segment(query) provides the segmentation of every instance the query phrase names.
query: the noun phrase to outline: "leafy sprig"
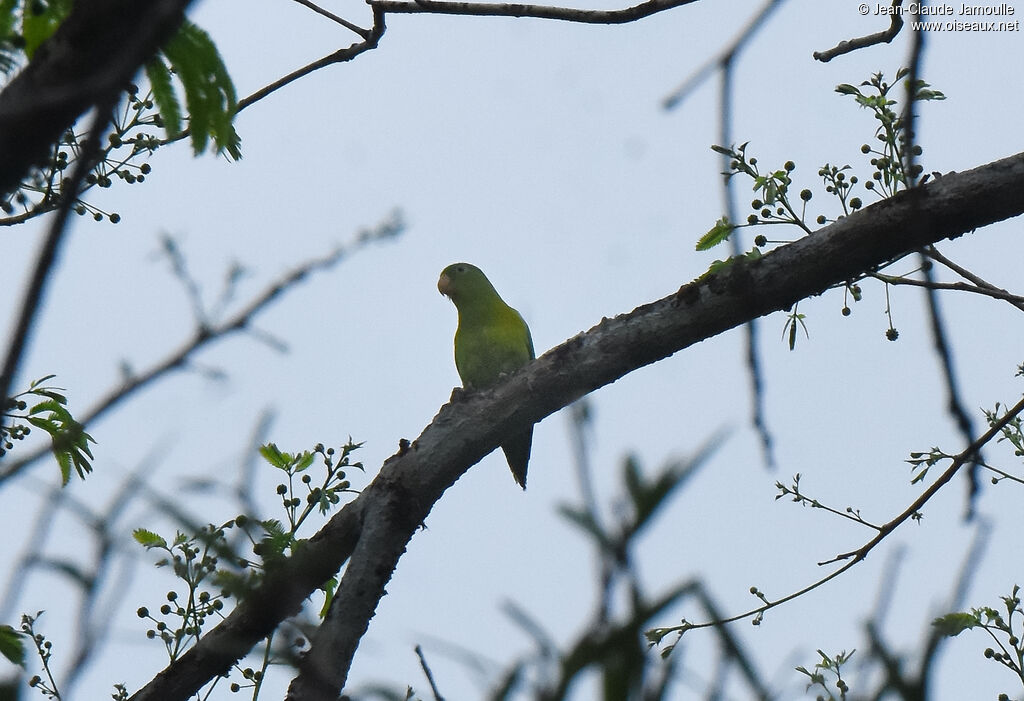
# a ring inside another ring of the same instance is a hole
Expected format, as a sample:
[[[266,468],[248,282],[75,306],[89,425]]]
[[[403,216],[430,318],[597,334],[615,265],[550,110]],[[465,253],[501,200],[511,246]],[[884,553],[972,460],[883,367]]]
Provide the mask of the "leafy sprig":
[[[226,603],[231,597],[242,598],[257,585],[267,571],[303,545],[298,531],[314,512],[326,514],[339,503],[344,493],[355,493],[346,475],[348,468],[363,469],[362,463],[351,461],[352,453],[362,445],[350,440],[338,449],[316,445],[313,450],[296,453],[283,452],[273,443],[260,447],[260,454],[268,464],[286,474],[288,480],[277,487],[285,514],[285,519],[258,519],[240,515],[219,526],[209,525],[190,536],[180,531],[170,540],[148,529],[139,528],[133,534],[136,541],[148,549],[163,552],[156,566],[170,568],[183,585],[166,593],[165,600],[155,612],[144,606],[137,610],[138,617],[153,623],[146,633],[149,638],[162,640],[171,662],[176,660],[197,642],[211,619],[218,620],[225,616]],[[256,668],[236,666],[242,681],[230,684],[232,692],[251,687],[256,699],[269,665],[275,662],[272,633],[265,642],[261,663]],[[230,532],[240,533],[249,543],[252,555],[242,554],[229,537]],[[323,585],[328,603],[337,583],[333,578]],[[322,475],[314,480],[312,467],[321,465]],[[293,639],[288,645],[300,645]]]
[[[67,407],[68,401],[63,389],[45,384],[56,375],[48,375],[31,383],[29,389],[8,399],[3,411],[3,419],[0,423],[0,458],[14,448],[14,442],[23,440],[31,433],[32,427],[39,428],[50,435],[52,442],[52,451],[60,469],[62,484],[66,485],[70,480],[72,467],[82,480],[92,469],[92,454],[89,444],[96,442],[73,417]],[[8,426],[8,420],[13,422]]]
[[[890,97],[890,93],[897,83],[910,73],[908,68],[899,68],[893,84],[886,82],[882,73],[876,73],[858,87],[848,84],[841,84],[836,87],[836,92],[854,97],[858,104],[872,112],[874,117],[879,123],[875,133],[876,140],[881,144],[880,148],[873,148],[868,144],[861,145],[861,153],[872,156],[869,163],[875,168],[871,181],[865,182],[864,189],[873,190],[876,183],[881,197],[890,197],[900,190],[913,186],[923,171],[923,166],[915,162],[923,151],[920,145],[913,143],[913,134],[908,134],[905,128],[905,112],[892,109],[898,103]],[[922,80],[917,80],[912,89],[914,102],[944,100],[945,95]]]
[[[224,533],[234,522],[218,526],[209,525],[193,536],[189,536],[179,531],[170,542],[154,532],[139,528],[132,533],[135,540],[150,550],[161,551],[166,555],[156,562],[156,567],[171,567],[175,575],[185,586],[184,595],[173,589],[165,593],[166,602],[159,607],[159,619],[146,607],[140,607],[137,611],[138,617],[153,622],[154,626],[147,631],[147,638],[163,640],[169,659],[173,662],[199,639],[208,618],[221,618],[224,602],[232,593],[228,590],[211,593],[222,554],[231,552]]]
[[[795,667],[796,671],[807,676],[810,680],[807,686],[808,691],[819,685],[828,696],[820,696],[816,697],[823,701],[845,701],[849,692],[849,686],[842,676],[842,666],[847,663],[857,650],[851,650],[848,654],[845,650],[835,656],[831,657],[819,649],[817,652],[821,659],[816,663],[811,672],[802,666]],[[833,685],[838,693],[838,697],[832,692]]]
[[[32,676],[28,682],[28,686],[37,690],[46,698],[58,700],[62,698],[56,682],[50,668],[50,662],[52,654],[52,643],[41,633],[36,631],[35,626],[37,619],[44,613],[40,611],[33,616],[26,614],[22,616],[21,630],[24,636],[31,640],[42,667],[42,675],[38,674]]]
[[[841,83],[836,89],[837,93],[853,96],[860,106],[870,109],[879,124],[874,135],[881,145],[876,149],[865,143],[861,148],[861,153],[872,156],[869,162],[874,169],[871,178],[862,184],[865,191],[873,191],[880,197],[888,197],[914,183],[924,169],[912,160],[923,153],[921,146],[911,143],[912,136],[906,133],[904,115],[893,108],[898,103],[889,96],[894,84],[886,82],[882,73],[877,73],[858,87]],[[706,250],[727,240],[734,230],[741,227],[774,224],[795,225],[809,235],[813,231],[807,221],[807,207],[814,193],[806,188],[799,191],[799,202],[792,195],[793,183],[792,174],[798,166],[792,161],[786,161],[782,167],[764,173],[760,171],[757,157],[747,155],[748,142],[737,146],[712,145],[712,150],[729,158],[728,170],[724,174],[728,180],[737,175],[747,176],[751,181],[755,197],[751,202],[752,213],[748,215],[745,224],[736,224],[723,217],[697,242],[697,250]],[[846,173],[852,169],[849,164],[838,166],[826,163],[818,171],[827,192],[838,199],[844,215],[848,215],[864,206],[862,199],[854,194],[856,186],[861,182],[857,175]],[[945,96],[919,79],[914,88],[913,101],[944,100]],[[908,75],[908,69],[900,68],[896,76],[896,83]],[[819,226],[831,220],[822,213],[814,219]],[[754,245],[762,247],[768,243],[763,236]]]
[[[843,216],[847,216],[863,208],[863,199],[857,194],[859,186],[883,199],[917,183],[924,168],[915,160],[923,151],[906,129],[905,114],[893,108],[897,103],[890,95],[892,88],[910,73],[907,68],[897,70],[895,84],[888,83],[880,72],[856,87],[845,83],[836,87],[838,93],[851,96],[862,106],[870,110],[879,123],[874,136],[880,144],[876,149],[867,144],[861,145],[861,152],[869,157],[873,175],[862,183],[849,164],[840,166],[826,163],[818,169],[826,193],[837,198]],[[738,175],[749,178],[755,195],[745,223],[736,223],[723,216],[697,241],[696,250],[706,251],[726,241],[738,228],[780,224],[796,226],[809,236],[812,232],[807,210],[814,193],[805,187],[796,196],[793,175],[797,167],[793,161],[787,161],[779,168],[761,173],[757,158],[747,154],[748,142],[737,146],[712,145],[712,150],[728,158],[728,168],[723,174],[728,180]],[[794,307],[786,322],[782,337],[788,338],[791,351],[795,347],[798,325],[806,329],[803,315],[798,314]],[[912,87],[912,101],[944,100],[945,96],[919,79]],[[772,242],[763,233],[754,237],[754,249],[742,257],[748,259]],[[899,335],[893,324],[886,287],[888,326],[885,337],[895,341]],[[856,302],[861,296],[859,278],[844,283],[848,296],[851,291]],[[741,256],[733,256],[725,261],[715,261],[708,272],[713,272],[740,260]],[[819,213],[813,220],[819,227],[836,220]],[[842,314],[847,317],[852,311],[844,299]],[[877,271],[870,271],[861,276],[878,276]]]
[[[1010,595],[1002,597],[1003,611],[990,607],[973,608],[968,612],[953,612],[933,620],[932,624],[942,634],[948,637],[954,637],[964,631],[978,628],[984,630],[994,642],[995,646],[986,648],[984,652],[985,658],[995,661],[1010,670],[1024,686],[1024,644],[1021,639],[1024,635],[1024,610],[1021,606],[1020,589],[1019,585],[1014,585]],[[1006,694],[999,694],[1000,701],[1011,698]]]
[[[232,80],[209,34],[186,20],[176,34],[145,67],[151,90],[141,98],[138,86],[128,85],[108,139],[91,174],[87,177],[86,189],[110,187],[117,179],[130,184],[142,182],[152,169],[147,159],[160,145],[182,137],[187,129],[196,155],[211,147],[233,159],[241,158],[240,139],[232,124],[238,104]],[[72,0],[0,0],[0,72],[9,73],[27,62],[71,12]],[[48,162],[33,171],[9,197],[0,201],[0,225],[13,225],[57,209],[65,197],[64,175],[79,155],[87,134],[70,128],[53,147]],[[90,214],[96,221],[120,222],[120,213],[109,213],[76,195],[73,209],[80,215]],[[165,128],[169,139],[163,140],[152,130]]]

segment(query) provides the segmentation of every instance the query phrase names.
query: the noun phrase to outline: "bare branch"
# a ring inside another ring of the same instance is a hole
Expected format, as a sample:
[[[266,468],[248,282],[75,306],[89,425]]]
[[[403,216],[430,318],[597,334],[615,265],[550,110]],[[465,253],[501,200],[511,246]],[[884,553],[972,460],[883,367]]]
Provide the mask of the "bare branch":
[[[923,250],[925,255],[946,267],[972,283],[979,289],[972,289],[971,291],[987,294],[998,299],[1004,299],[1024,311],[1024,298],[1017,297],[1011,294],[1006,290],[988,282],[944,256],[932,245]]]
[[[832,559],[818,564],[823,564],[850,559],[852,564],[863,560],[872,549],[900,525],[912,517],[965,465],[974,462],[980,449],[1001,433],[1002,429],[1024,411],[1024,399],[1022,399],[984,433],[953,459],[952,464],[912,503],[904,511],[881,527],[878,534],[859,549],[841,554]]]
[[[332,20],[359,35],[365,40],[369,40],[371,32],[356,25],[343,18],[338,16],[308,0],[294,0],[317,13]]]
[[[813,59],[823,62],[827,62],[838,56],[871,46],[883,43],[891,43],[899,33],[904,24],[901,13],[902,0],[893,0],[892,4],[891,23],[888,29],[869,35],[844,41],[830,49],[812,54]]]
[[[400,216],[396,213],[373,229],[360,232],[354,244],[346,247],[339,246],[326,256],[304,262],[269,285],[235,314],[222,322],[199,326],[191,339],[143,372],[128,374],[121,385],[111,390],[77,419],[85,427],[134,394],[172,371],[185,368],[200,349],[228,335],[243,331],[254,332],[251,325],[256,315],[300,282],[312,274],[332,268],[346,258],[358,247],[370,242],[395,235],[401,231],[403,225]],[[19,473],[29,465],[48,453],[48,449],[41,449],[7,465],[0,472],[0,484]]]
[[[373,24],[368,36],[364,41],[353,44],[346,48],[336,51],[293,72],[268,85],[238,102],[238,111],[242,110],[277,90],[321,68],[337,63],[350,61],[362,53],[376,48],[386,29],[383,12],[375,8],[373,15]]]
[[[1005,290],[989,287],[983,287],[961,282],[948,283],[938,282],[932,282],[910,278],[887,275],[873,272],[870,276],[888,284],[920,287],[935,290],[950,290],[977,294],[1005,301],[1024,312],[1024,296],[1015,295]]]
[[[648,0],[633,6],[617,10],[592,10],[540,5],[513,3],[452,2],[444,0],[367,0],[368,4],[376,10],[392,13],[411,13],[540,18],[594,24],[621,24],[635,21],[669,9],[689,4],[697,0]]]
[[[749,43],[750,38],[757,32],[775,9],[781,4],[782,0],[769,0],[740,32],[733,42],[692,73],[680,86],[662,100],[662,107],[667,110],[673,109],[683,102],[695,88],[702,84],[707,78],[717,70],[727,71],[731,70],[731,66],[736,57]],[[732,142],[728,140],[722,140],[718,143],[727,144]]]
[[[661,630],[669,632],[676,630],[681,634],[689,630],[711,627],[718,627],[741,620],[759,617],[765,612],[796,599],[828,583],[864,560],[873,549],[899,526],[909,519],[943,487],[964,465],[972,463],[978,451],[999,434],[1003,427],[1024,411],[1024,399],[1009,410],[1002,419],[955,457],[950,467],[903,512],[879,528],[879,533],[859,549],[838,555],[832,559],[817,563],[821,566],[847,560],[842,566],[810,584],[781,598],[769,600],[760,595],[765,604],[732,616],[710,620],[700,623],[687,622],[680,626]]]

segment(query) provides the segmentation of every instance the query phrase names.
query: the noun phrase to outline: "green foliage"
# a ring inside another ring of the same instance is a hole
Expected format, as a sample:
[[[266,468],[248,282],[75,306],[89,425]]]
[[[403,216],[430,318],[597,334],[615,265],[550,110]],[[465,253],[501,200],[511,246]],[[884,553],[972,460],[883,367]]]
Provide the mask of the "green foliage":
[[[842,678],[841,667],[852,657],[856,650],[848,652],[844,651],[831,658],[819,649],[817,651],[821,659],[814,666],[813,671],[809,671],[803,666],[796,667],[797,671],[807,676],[810,680],[807,686],[808,692],[814,687],[819,686],[828,696],[817,696],[823,701],[846,701],[849,690],[847,682]],[[838,697],[833,694],[830,684],[838,691]],[[834,677],[835,682],[829,681]]]
[[[128,184],[143,183],[152,169],[147,160],[161,143],[151,129],[159,125],[161,117],[154,111],[154,104],[150,96],[139,96],[137,87],[132,85],[127,88],[125,103],[114,115],[112,130],[103,146],[96,166],[86,177],[86,182],[71,209],[80,216],[88,215],[96,221],[120,222],[120,214],[107,212],[83,198],[84,193],[95,188],[106,189],[119,181]],[[66,188],[65,177],[80,154],[88,134],[74,129],[68,130],[53,147],[49,162],[33,172],[6,201],[0,201],[0,208],[6,216],[0,218],[0,227],[18,224],[58,208],[63,200]]]
[[[804,222],[807,203],[810,199],[809,191],[805,190],[800,193],[802,203],[798,206],[789,195],[792,182],[791,174],[797,166],[791,161],[787,161],[781,168],[765,173],[760,172],[757,158],[746,154],[748,142],[737,147],[711,146],[713,150],[729,158],[729,170],[723,174],[728,180],[737,175],[748,176],[752,182],[752,188],[756,195],[750,204],[756,213],[748,216],[746,226],[762,224],[792,224],[800,227],[807,233],[812,232]],[[744,225],[732,224],[724,217],[698,242],[698,250],[705,250],[726,240],[731,232]]]
[[[1013,416],[1001,429],[998,443],[1007,442],[1013,447],[1013,455],[1017,458],[1024,458],[1024,430],[1020,416]],[[997,484],[1003,480],[1007,479],[1024,485],[1024,478],[1010,473],[990,465],[984,465],[992,473],[991,482]],[[987,410],[982,411],[990,428],[1006,417],[1007,409],[997,402],[991,411]]]
[[[27,57],[31,59],[40,45],[52,35],[71,10],[72,0],[26,0],[22,12],[22,35],[24,42],[24,50]]]
[[[181,107],[172,85],[171,74],[177,77],[183,90],[189,115],[191,140],[195,154],[204,152],[211,137],[218,153],[225,153],[232,159],[241,158],[240,140],[232,124],[237,107],[237,99],[232,81],[212,39],[199,27],[186,21],[176,35],[165,46],[161,55],[154,58],[145,68],[152,85],[154,98],[161,111],[167,133],[173,138],[182,132]]]
[[[933,447],[928,451],[918,451],[912,452],[906,462],[912,466],[913,473],[911,483],[915,484],[924,480],[930,468],[942,461],[952,461],[958,457],[948,453],[937,447]],[[1019,416],[1014,416],[1002,425],[997,443],[1008,442],[1013,449],[1013,456],[1019,459],[1024,457],[1024,424]],[[982,467],[991,474],[991,484],[998,484],[1005,479],[1024,486],[1024,475],[1017,474],[985,462],[979,462]],[[992,410],[983,410],[986,421],[990,427],[1003,422],[1007,414],[1007,408],[997,402]]]
[[[933,447],[928,452],[916,451],[910,453],[910,458],[905,461],[911,465],[913,473],[911,481],[911,484],[916,484],[924,480],[928,473],[930,468],[936,464],[944,460],[951,460],[955,457],[944,452],[937,447]]]
[[[724,260],[716,260],[711,263],[707,271],[697,278],[697,281],[721,272],[732,266],[755,261],[762,257],[761,250],[754,248],[747,252],[739,255],[729,257]]]
[[[806,337],[809,338],[809,331],[805,322],[806,315],[797,312],[797,305],[796,304],[788,315],[783,331],[783,338],[788,337],[788,343],[790,351],[794,351],[798,335],[798,326],[803,329]]]
[[[289,479],[277,487],[286,516],[285,520],[271,518],[259,519],[241,515],[219,526],[209,525],[191,535],[178,531],[171,540],[147,528],[137,528],[132,535],[140,545],[163,554],[155,566],[169,568],[182,585],[167,592],[164,601],[155,612],[144,606],[137,610],[138,617],[153,624],[146,632],[148,638],[161,640],[170,660],[174,661],[196,644],[209,624],[224,617],[227,602],[232,598],[243,598],[260,582],[266,570],[276,565],[302,545],[297,532],[313,512],[325,514],[338,504],[343,493],[354,493],[344,473],[347,468],[363,469],[361,463],[351,461],[351,454],[362,445],[349,441],[337,450],[319,444],[311,451],[287,454],[271,443],[260,448],[260,454],[270,466],[285,473]],[[231,683],[232,692],[251,687],[255,699],[269,664],[281,661],[271,654],[273,634],[266,641],[261,663],[257,668],[236,666],[234,670],[244,681]],[[338,582],[333,578],[323,585],[329,600]],[[313,467],[318,464],[322,473],[314,487]],[[252,555],[241,553],[240,544],[248,541]],[[289,649],[284,652],[287,659],[292,658],[296,651]]]
[[[890,84],[885,82],[883,74],[879,72],[860,84],[860,88],[847,84],[837,85],[836,92],[854,97],[857,103],[870,111],[879,123],[875,133],[876,140],[881,143],[881,149],[875,149],[867,144],[862,145],[861,153],[873,155],[869,163],[875,168],[871,181],[865,183],[865,189],[873,189],[876,183],[884,197],[890,197],[898,191],[914,184],[923,171],[923,166],[912,161],[922,154],[922,148],[908,139],[905,127],[905,112],[892,109],[898,103],[890,97],[890,91],[898,82],[909,74],[909,69],[901,68],[896,75],[896,83]],[[922,80],[918,80],[913,88],[913,102],[943,100],[945,96]]]
[[[989,607],[972,608],[969,612],[956,612],[934,619],[932,623],[941,634],[947,636],[955,636],[966,630],[979,629],[984,630],[994,642],[995,646],[984,649],[985,658],[995,661],[1010,670],[1018,679],[1024,688],[1024,643],[1020,640],[1024,634],[1024,610],[1021,606],[1020,589],[1019,585],[1014,585],[1010,595],[1001,597],[1004,613],[995,608]]]
[[[732,231],[743,226],[774,224],[796,225],[807,234],[813,233],[806,219],[806,207],[813,197],[812,190],[802,189],[794,198],[792,174],[796,169],[794,161],[788,161],[779,168],[761,173],[756,157],[746,155],[748,142],[737,146],[712,145],[712,149],[730,159],[726,179],[741,175],[750,178],[755,197],[751,202],[752,213],[747,218],[746,224],[733,224],[723,217],[698,241],[697,250],[706,250],[728,239]],[[883,74],[877,73],[860,85],[866,90],[846,84],[839,85],[835,90],[841,94],[853,96],[861,106],[870,109],[880,124],[874,135],[881,144],[878,150],[865,144],[860,148],[863,154],[872,156],[870,163],[874,170],[871,179],[864,183],[864,189],[888,197],[913,184],[924,168],[919,164],[910,165],[912,158],[922,155],[921,147],[908,141],[903,114],[892,108],[897,103],[888,95],[894,86],[885,82]],[[847,175],[851,165],[836,166],[827,163],[817,170],[827,192],[838,199],[845,216],[863,207],[862,200],[852,194],[860,179],[855,175]],[[946,98],[941,92],[932,89],[923,81],[917,81],[913,101],[941,100]],[[897,83],[909,73],[906,68],[897,71]],[[831,220],[820,214],[815,220],[820,226]]]
[[[307,451],[297,454],[282,453],[273,442],[260,448],[260,453],[269,464],[287,475],[289,481],[278,485],[277,492],[280,496],[289,522],[288,533],[294,533],[315,509],[324,515],[338,504],[343,493],[352,492],[345,470],[351,468],[363,470],[362,462],[351,462],[350,457],[363,443],[354,443],[350,440],[340,448],[340,455],[332,448],[326,448],[321,444],[317,444],[312,452]],[[324,469],[322,479],[314,487],[312,476],[306,472],[313,463],[318,454]],[[296,486],[295,481],[298,476],[301,487]]]
[[[715,224],[712,228],[697,241],[696,248],[697,251],[705,251],[727,240],[736,227],[729,221],[728,217],[723,216]]]
[[[727,240],[734,231],[743,227],[771,225],[793,225],[809,235],[813,232],[807,218],[807,208],[813,197],[813,192],[805,187],[794,196],[793,174],[797,166],[793,161],[786,161],[781,167],[761,173],[757,157],[747,155],[748,142],[737,146],[712,145],[712,150],[729,158],[728,170],[723,174],[728,180],[738,175],[749,178],[755,195],[750,204],[752,211],[744,224],[736,224],[723,217],[697,241],[697,251],[705,251]],[[907,133],[905,115],[893,108],[898,103],[889,96],[894,85],[887,83],[882,73],[877,73],[858,87],[843,83],[835,89],[841,94],[853,96],[860,105],[872,111],[879,124],[875,136],[880,145],[877,150],[864,143],[861,153],[871,156],[872,176],[863,185],[863,189],[885,198],[916,183],[924,168],[914,160],[923,152]],[[856,190],[861,181],[848,164],[839,167],[826,162],[818,171],[827,192],[838,200],[843,217],[863,208],[863,202]],[[783,332],[792,351],[795,347],[798,323],[807,332],[803,317],[794,311],[787,319]],[[913,90],[913,102],[945,99],[944,95],[918,79]],[[888,339],[894,341],[899,335],[892,322],[887,292]],[[755,252],[770,243],[766,236],[760,235],[754,239]],[[856,290],[854,300],[860,300],[860,289],[852,279],[845,284],[847,291]],[[813,221],[820,226],[835,220],[820,213]],[[902,67],[896,74],[896,83],[908,75],[908,70]],[[713,272],[724,264],[716,260],[707,272]],[[844,317],[850,314],[850,307],[844,303],[842,310]],[[867,274],[878,276],[876,271]]]
[[[8,75],[15,69],[23,52],[24,39],[15,32],[18,18],[15,9],[19,0],[0,0],[0,73]]]
[[[19,666],[24,666],[25,662],[25,651],[23,639],[24,634],[16,630],[12,626],[6,625],[0,625],[0,654],[10,662]]]
[[[63,486],[70,481],[72,467],[83,480],[86,474],[91,472],[93,456],[89,444],[96,442],[73,417],[67,408],[67,400],[63,389],[45,384],[56,376],[49,375],[32,382],[29,389],[8,399],[3,414],[3,420],[0,424],[0,456],[13,449],[15,441],[21,441],[30,434],[32,427],[39,428],[50,435],[52,442],[52,451],[60,469]],[[41,399],[30,407],[25,398]],[[7,426],[8,420],[13,422]]]
[[[182,137],[185,116],[176,91],[183,93],[194,153],[202,153],[210,144],[233,159],[241,158],[240,140],[232,124],[237,107],[236,91],[210,35],[186,21],[172,40],[145,66],[151,92],[142,94],[136,85],[127,86],[122,105],[115,111],[113,128],[93,170],[88,176],[83,192],[97,187],[104,189],[119,181],[129,184],[143,183],[151,171],[149,157],[164,142],[154,130],[164,128],[172,141]],[[64,176],[79,156],[87,134],[72,127],[53,147],[48,162],[32,172],[6,200],[0,201],[0,226],[17,224],[59,208],[66,194]],[[38,45],[47,39],[70,11],[71,0],[0,0],[0,71],[8,74],[31,58]],[[107,212],[78,195],[72,207],[78,215],[89,215],[96,221],[120,222],[120,214]]]
[[[22,616],[21,630],[24,635],[33,642],[36,654],[41,664],[44,677],[37,674],[30,678],[28,685],[41,693],[44,697],[52,699],[60,699],[61,696],[51,671],[50,666],[52,651],[52,643],[46,639],[44,635],[36,631],[35,624],[43,612],[39,610],[34,617],[26,614]]]
[[[137,610],[138,617],[154,622],[154,626],[147,631],[147,637],[162,639],[171,662],[175,660],[198,640],[208,618],[218,617],[230,592],[224,591],[211,593],[221,556],[230,555],[231,549],[225,538],[225,531],[234,524],[230,522],[222,526],[208,526],[192,537],[178,531],[171,542],[148,530],[138,528],[133,533],[134,539],[148,549],[161,551],[166,555],[155,563],[159,567],[171,567],[175,575],[186,586],[182,596],[176,590],[167,591],[166,602],[159,607],[160,618],[155,618],[145,606]]]

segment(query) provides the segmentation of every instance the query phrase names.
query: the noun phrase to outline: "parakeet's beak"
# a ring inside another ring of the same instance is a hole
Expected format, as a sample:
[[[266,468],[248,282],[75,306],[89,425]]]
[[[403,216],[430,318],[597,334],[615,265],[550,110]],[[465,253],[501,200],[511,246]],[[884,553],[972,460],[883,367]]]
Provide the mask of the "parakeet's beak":
[[[450,285],[451,281],[450,277],[446,273],[442,273],[440,277],[437,285],[439,292],[443,295],[450,297]]]

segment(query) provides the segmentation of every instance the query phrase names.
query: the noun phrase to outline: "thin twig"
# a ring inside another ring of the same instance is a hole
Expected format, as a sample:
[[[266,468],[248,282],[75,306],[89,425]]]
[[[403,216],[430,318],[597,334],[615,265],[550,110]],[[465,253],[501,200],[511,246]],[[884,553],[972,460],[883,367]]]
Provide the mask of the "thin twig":
[[[373,15],[373,24],[364,41],[356,43],[325,56],[279,79],[239,101],[237,111],[241,111],[252,104],[262,99],[279,89],[321,68],[338,63],[350,61],[366,51],[376,48],[386,29],[384,18],[384,12],[374,8]]]
[[[315,4],[309,0],[294,0],[317,13],[332,20],[359,35],[365,40],[370,39],[370,30],[364,29],[346,20]]]
[[[816,61],[827,62],[838,56],[881,43],[891,43],[901,30],[904,24],[901,13],[902,0],[893,0],[892,6],[893,10],[890,15],[891,23],[888,29],[869,35],[841,42],[833,48],[820,52],[815,52],[811,55]]]
[[[926,256],[943,265],[980,288],[989,292],[982,293],[1000,299],[1004,299],[1024,311],[1024,296],[1016,296],[1011,294],[1006,290],[986,281],[960,265],[947,258],[932,246],[928,246],[923,251]],[[972,291],[977,292],[978,290],[968,288]]]
[[[862,547],[856,550],[840,554],[833,558],[818,564],[823,564],[852,558],[853,563],[863,560],[872,549],[900,525],[915,514],[965,465],[974,461],[981,448],[999,434],[1001,430],[1024,410],[1024,399],[1022,399],[980,437],[954,458],[950,467],[909,506],[897,516],[882,526],[878,534]]]
[[[928,312],[935,350],[941,364],[943,377],[947,391],[947,407],[963,438],[968,441],[975,434],[973,422],[964,405],[956,376],[953,355],[939,306],[938,296],[934,288],[925,286],[925,293],[928,304]],[[984,460],[980,451],[972,459],[968,472],[968,490],[965,514],[967,518],[972,518],[974,501],[978,492],[978,466]],[[935,283],[933,271],[921,254],[922,270],[926,283]]]
[[[689,4],[697,0],[649,0],[630,7],[616,10],[592,10],[552,6],[512,3],[451,2],[443,0],[367,0],[368,4],[376,10],[392,13],[411,13],[540,18],[594,24],[619,24],[631,22],[674,8]]]
[[[423,671],[427,679],[434,696],[435,701],[444,701],[444,698],[441,694],[436,684],[432,673],[423,653],[421,645],[415,645],[415,651],[418,657]]]
[[[873,273],[869,276],[891,285],[900,285],[920,287],[935,290],[946,290],[973,293],[1005,301],[1024,312],[1024,296],[1015,295],[1005,290],[991,287],[982,287],[961,282],[946,283],[894,276],[877,273]]]
[[[334,64],[350,61],[365,52],[376,48],[386,29],[383,12],[373,8],[373,26],[368,30],[352,25],[351,29],[361,36],[365,36],[364,40],[329,54],[278,79],[239,101],[236,108],[236,114],[289,84],[318,70]],[[176,142],[187,137],[192,133],[189,127],[160,141],[161,146]]]
[[[750,37],[754,35],[775,9],[781,5],[782,0],[769,0],[741,31],[729,45],[695,71],[677,88],[669,95],[662,100],[662,107],[666,110],[670,110],[678,106],[697,87],[702,84],[707,77],[717,70],[729,71],[731,65],[740,52],[748,46]],[[723,145],[727,145],[730,141],[720,141]]]
[[[819,566],[846,560],[845,564],[822,578],[804,587],[781,598],[765,602],[762,606],[729,617],[698,623],[688,622],[677,628],[682,631],[718,626],[758,616],[771,609],[798,598],[826,584],[865,559],[870,552],[875,547],[899,526],[915,514],[966,464],[970,463],[982,447],[998,435],[1002,429],[1024,410],[1024,399],[1022,399],[985,433],[954,458],[950,467],[908,507],[897,516],[879,528],[879,533],[859,549],[838,555],[828,560],[819,562]]]

